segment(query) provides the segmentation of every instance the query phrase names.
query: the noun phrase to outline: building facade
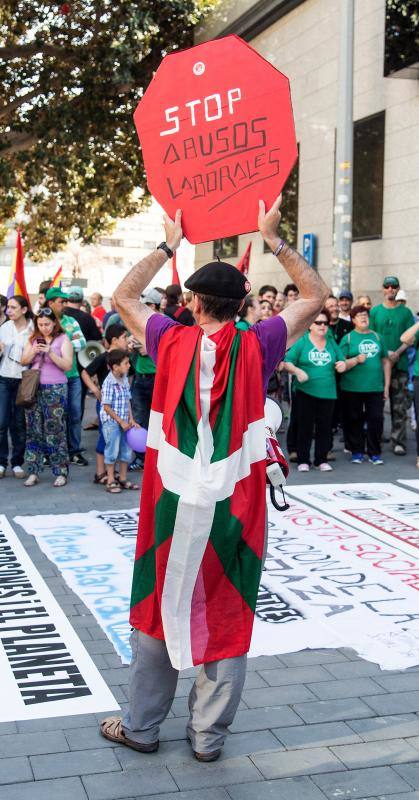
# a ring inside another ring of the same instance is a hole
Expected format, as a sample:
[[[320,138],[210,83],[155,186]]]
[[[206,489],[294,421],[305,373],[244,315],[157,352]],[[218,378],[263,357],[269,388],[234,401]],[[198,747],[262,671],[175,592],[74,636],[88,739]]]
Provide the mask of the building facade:
[[[382,280],[385,275],[398,275],[413,310],[419,310],[419,58],[412,41],[413,21],[406,19],[406,35],[392,40],[389,29],[389,6],[395,2],[381,0],[355,0],[354,79],[354,187],[351,288],[355,295],[368,292],[376,302],[380,297]],[[290,79],[299,155],[298,165],[289,180],[287,204],[284,208],[285,234],[301,251],[304,234],[313,233],[316,238],[316,266],[331,287],[332,280],[335,151],[338,91],[338,68],[341,0],[261,0],[255,3],[247,0],[221,2],[216,12],[197,36],[198,41],[233,33],[240,35]],[[282,289],[288,278],[275,258],[265,250],[258,234],[249,234],[221,242],[198,245],[196,255],[196,267],[212,259],[217,248],[221,256],[234,263],[243,254],[249,241],[253,241],[249,278],[255,290],[267,282]]]

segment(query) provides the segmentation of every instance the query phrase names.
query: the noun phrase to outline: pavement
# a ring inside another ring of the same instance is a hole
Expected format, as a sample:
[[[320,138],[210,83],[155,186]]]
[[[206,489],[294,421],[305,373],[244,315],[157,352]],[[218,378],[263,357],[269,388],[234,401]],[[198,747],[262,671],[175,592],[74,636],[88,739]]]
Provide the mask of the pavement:
[[[338,799],[419,800],[419,666],[402,671],[381,671],[377,665],[360,659],[353,650],[314,650],[250,659],[244,694],[221,759],[211,765],[194,762],[185,734],[188,695],[193,681],[193,670],[181,674],[173,707],[161,731],[161,745],[157,754],[143,755],[122,746],[114,746],[99,735],[98,724],[102,715],[89,714],[0,724],[0,800],[233,800],[334,800]],[[92,483],[95,433],[84,434],[90,467],[73,467],[67,487],[53,490],[50,473],[43,473],[41,484],[28,490],[11,477],[0,482],[0,509],[11,522],[15,514],[69,513],[75,510],[126,508],[135,505],[137,498],[132,492],[112,496]],[[55,566],[42,553],[34,539],[13,523],[23,544],[58,601],[123,709],[128,702],[128,671],[88,609],[68,587]],[[368,464],[350,465],[337,443],[335,472],[322,475],[314,471],[302,476],[293,469],[288,483],[384,481],[416,477],[414,439],[410,435],[408,456],[395,458],[385,446],[385,465],[376,468]]]

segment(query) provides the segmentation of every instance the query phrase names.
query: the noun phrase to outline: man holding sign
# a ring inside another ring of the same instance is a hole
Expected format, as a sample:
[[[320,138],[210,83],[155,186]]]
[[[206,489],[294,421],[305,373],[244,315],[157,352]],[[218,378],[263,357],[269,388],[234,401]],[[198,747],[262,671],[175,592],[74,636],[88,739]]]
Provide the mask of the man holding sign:
[[[264,407],[268,378],[290,344],[301,336],[319,312],[329,292],[322,280],[300,255],[279,238],[277,233],[280,216],[280,196],[267,213],[260,200],[258,225],[263,238],[299,289],[299,299],[276,317],[257,323],[248,331],[238,331],[233,322],[251,287],[246,277],[234,267],[221,261],[206,265],[193,274],[184,284],[194,293],[195,327],[186,327],[156,313],[137,299],[177,248],[182,238],[181,212],[177,210],[174,222],[165,215],[166,241],[134,267],[115,291],[114,305],[134,337],[144,342],[148,353],[157,366],[148,437],[131,601],[132,659],[130,674],[130,707],[123,720],[114,716],[101,722],[101,733],[107,738],[148,754],[158,749],[159,726],[167,716],[175,695],[179,670],[202,665],[189,697],[190,716],[187,731],[196,759],[211,762],[218,757],[240,701],[265,549],[266,523],[266,457]]]

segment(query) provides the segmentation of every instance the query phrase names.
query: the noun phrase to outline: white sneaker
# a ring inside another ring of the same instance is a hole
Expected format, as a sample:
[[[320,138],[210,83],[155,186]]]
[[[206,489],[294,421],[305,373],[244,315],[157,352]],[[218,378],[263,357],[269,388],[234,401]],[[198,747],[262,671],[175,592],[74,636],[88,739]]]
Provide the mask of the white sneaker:
[[[15,478],[22,479],[24,476],[25,478],[25,472],[21,466],[16,466],[12,468],[13,474]]]
[[[325,472],[331,471],[334,469],[333,468],[329,463],[325,462],[322,463],[315,468],[320,470],[318,471]]]
[[[309,464],[305,463],[303,463],[298,465],[297,470],[300,472],[307,472],[311,469],[310,468]]]
[[[6,468],[4,466],[0,466],[0,479],[4,478],[6,473]]]

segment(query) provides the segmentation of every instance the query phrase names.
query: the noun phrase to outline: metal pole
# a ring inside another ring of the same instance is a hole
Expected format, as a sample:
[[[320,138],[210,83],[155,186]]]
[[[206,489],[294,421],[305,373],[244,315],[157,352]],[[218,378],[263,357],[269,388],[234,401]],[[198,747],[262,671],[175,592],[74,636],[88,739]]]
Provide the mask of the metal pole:
[[[338,111],[336,133],[335,192],[334,205],[333,262],[333,270],[332,287],[335,294],[344,289],[349,289],[351,281],[352,206],[353,166],[353,54],[354,32],[354,0],[340,0],[341,6],[341,21],[339,64]]]

